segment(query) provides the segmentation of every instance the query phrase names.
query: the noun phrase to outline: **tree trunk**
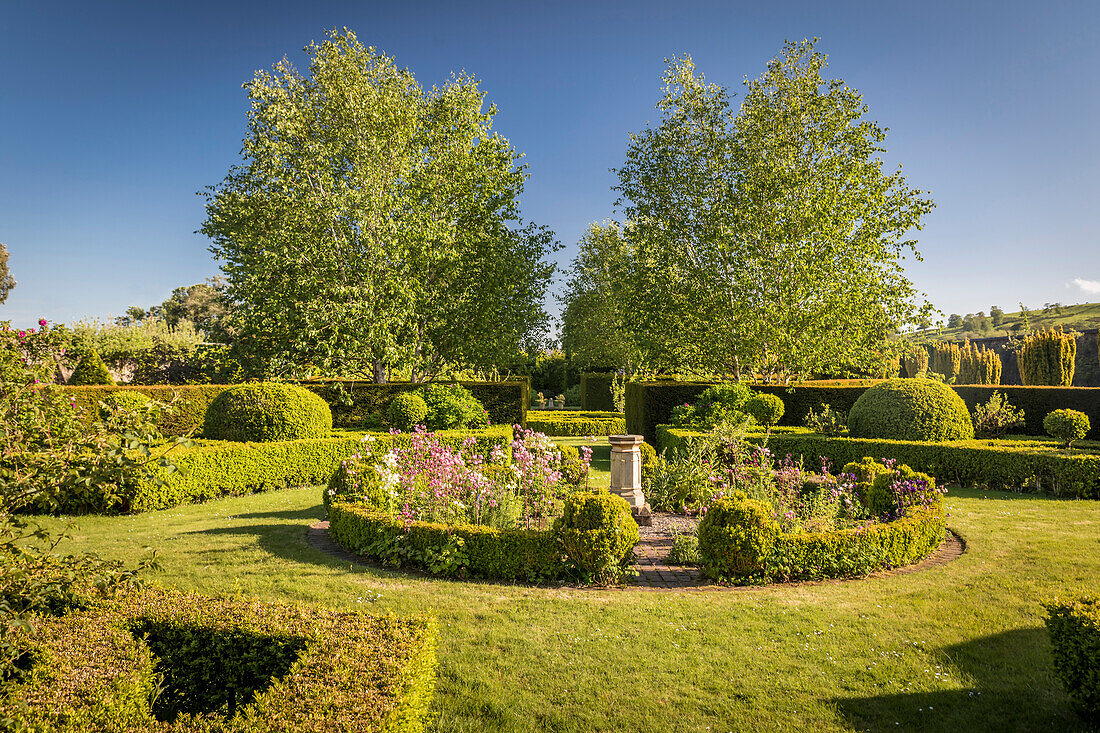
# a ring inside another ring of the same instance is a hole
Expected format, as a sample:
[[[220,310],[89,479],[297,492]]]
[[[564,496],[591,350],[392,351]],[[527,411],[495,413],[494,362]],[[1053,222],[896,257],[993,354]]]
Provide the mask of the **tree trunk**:
[[[373,372],[374,382],[377,384],[387,384],[387,370],[384,362],[380,359],[375,359],[373,365]]]

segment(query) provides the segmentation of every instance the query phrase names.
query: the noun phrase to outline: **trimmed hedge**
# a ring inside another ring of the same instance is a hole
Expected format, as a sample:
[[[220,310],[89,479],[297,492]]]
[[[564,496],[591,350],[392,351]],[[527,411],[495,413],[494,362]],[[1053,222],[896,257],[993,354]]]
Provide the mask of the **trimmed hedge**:
[[[1077,451],[1067,454],[1050,441],[1028,440],[974,440],[939,443],[829,437],[804,431],[795,433],[774,433],[769,437],[754,434],[746,436],[747,440],[760,444],[766,443],[775,455],[803,456],[806,465],[816,465],[818,457],[826,457],[836,468],[870,455],[875,458],[893,458],[913,469],[936,477],[940,484],[953,483],[1019,491],[1024,487],[1062,496],[1100,500],[1100,452]],[[661,425],[657,449],[674,453],[702,433]]]
[[[624,413],[591,411],[570,411],[530,410],[527,415],[527,428],[552,436],[598,436],[622,434],[627,430]]]
[[[850,436],[860,438],[930,441],[961,440],[974,438],[974,430],[970,415],[963,401],[948,385],[928,379],[892,379],[870,387],[855,403],[848,415],[848,425]]]
[[[615,407],[611,387],[615,375],[611,373],[597,373],[587,372],[581,374],[580,389],[580,396],[582,410],[604,412],[615,411]]]
[[[1057,676],[1072,699],[1084,719],[1094,725],[1100,723],[1100,597],[1084,597],[1067,601],[1055,600],[1045,604],[1047,615],[1045,621],[1050,637],[1054,669]]]
[[[151,386],[122,386],[64,387],[65,393],[74,396],[76,406],[94,417],[99,402],[108,394],[119,391],[141,392],[162,402],[169,402],[178,395],[172,414],[167,416],[158,424],[162,432],[168,438],[197,434],[201,430],[207,408],[217,395],[233,385],[155,385]],[[334,426],[347,429],[387,428],[388,404],[400,393],[420,390],[424,384],[394,383],[384,385],[362,382],[331,382],[305,382],[300,384],[323,397],[332,410]],[[530,401],[530,389],[526,380],[502,382],[460,382],[485,406],[493,425],[526,424],[527,407]],[[337,387],[337,383],[343,387],[343,397]]]
[[[296,486],[325,484],[342,460],[361,449],[362,434],[348,433],[331,438],[259,443],[245,443],[225,441],[198,441],[194,447],[174,450],[168,456],[177,469],[171,472],[161,470],[157,475],[163,483],[147,480],[134,480],[114,505],[108,505],[108,513],[142,512],[233,495],[241,495]],[[495,445],[507,450],[512,439],[511,426],[497,426],[479,431],[441,431],[437,433],[444,443],[456,448],[472,435],[477,438],[479,450],[488,451]],[[379,446],[407,445],[410,439],[408,434],[373,434]],[[80,507],[67,505],[63,499],[56,512],[63,514],[79,513]]]
[[[203,436],[217,440],[266,442],[324,438],[332,432],[332,413],[327,403],[315,393],[296,385],[270,382],[235,385],[220,393],[208,407],[203,423]]]
[[[996,390],[1002,392],[1012,405],[1025,411],[1025,426],[1020,432],[1029,435],[1042,435],[1044,416],[1055,409],[1076,409],[1088,415],[1092,428],[1087,439],[1100,440],[1100,387],[1063,387],[1000,385],[952,385],[952,389],[961,397],[970,412],[978,404],[985,404]],[[643,435],[648,443],[657,443],[657,425],[668,424],[672,409],[685,403],[690,403],[712,383],[652,381],[654,382],[629,382],[626,387],[626,424],[628,433]],[[777,395],[784,401],[785,411],[779,422],[780,426],[803,426],[808,413],[828,403],[834,410],[849,412],[862,393],[877,382],[872,380],[852,380],[848,382],[810,382],[788,387],[780,385],[752,385],[753,391]]]
[[[449,525],[421,522],[408,523],[360,504],[336,502],[329,507],[329,531],[335,542],[352,551],[394,565],[406,565],[432,571],[432,561],[447,554],[454,560],[447,567],[435,566],[436,574],[480,577],[535,582],[552,580],[563,576],[568,570],[562,551],[554,534],[547,530],[502,529],[473,525]]]
[[[564,502],[562,516],[554,522],[553,533],[576,568],[585,579],[601,583],[616,583],[622,578],[633,558],[632,550],[640,540],[638,525],[633,518],[630,506],[624,498],[604,491],[572,493]]]
[[[0,702],[0,715],[35,730],[64,732],[109,731],[261,733],[269,731],[390,731],[406,733],[425,730],[435,679],[435,623],[428,618],[398,619],[239,599],[218,598],[151,589],[60,617],[39,618],[29,636],[34,664],[24,677],[6,684],[6,695]],[[149,698],[159,685],[160,693],[152,709]],[[225,717],[217,712],[225,704],[234,714]]]

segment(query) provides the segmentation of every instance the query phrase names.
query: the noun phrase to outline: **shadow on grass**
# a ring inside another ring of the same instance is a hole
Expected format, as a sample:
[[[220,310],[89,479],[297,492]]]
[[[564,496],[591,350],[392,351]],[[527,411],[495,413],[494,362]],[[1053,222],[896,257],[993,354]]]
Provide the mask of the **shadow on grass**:
[[[1074,712],[1070,702],[1052,673],[1048,636],[1044,627],[1015,630],[978,638],[942,650],[956,667],[972,679],[973,685],[966,689],[923,693],[898,693],[865,698],[842,698],[833,700],[837,708],[856,730],[865,731],[893,730],[914,731],[1076,731],[1087,729]],[[928,677],[934,679],[935,670],[928,670]]]
[[[322,519],[324,515],[324,507],[319,503],[311,507],[305,509],[270,511],[252,512],[233,515],[237,519],[242,519],[246,520],[255,519],[272,519],[305,520],[311,519],[316,521]]]

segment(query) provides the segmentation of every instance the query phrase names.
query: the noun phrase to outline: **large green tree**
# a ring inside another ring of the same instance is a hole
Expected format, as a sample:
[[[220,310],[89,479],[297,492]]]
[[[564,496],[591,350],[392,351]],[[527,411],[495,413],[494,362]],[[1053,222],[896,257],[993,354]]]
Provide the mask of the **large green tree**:
[[[555,246],[551,232],[519,222],[517,199],[527,175],[510,143],[491,130],[495,107],[487,107],[477,81],[463,74],[427,91],[391,58],[363,45],[346,29],[308,47],[309,73],[303,76],[285,59],[245,85],[252,103],[242,163],[232,169],[221,184],[209,190],[203,231],[213,239],[212,252],[222,260],[240,348],[264,361],[268,373],[370,374],[384,382],[388,368],[400,367],[426,378],[446,364],[477,365],[507,360],[546,325],[541,303],[553,269],[544,258]]]
[[[4,245],[0,242],[0,304],[5,302],[10,292],[17,284],[10,272],[8,265],[9,253]]]
[[[706,82],[689,57],[672,58],[665,73],[659,123],[631,136],[626,162],[618,171],[620,204],[631,225],[636,270],[645,296],[630,322],[661,346],[657,360],[674,367],[797,378],[817,372],[855,369],[880,372],[892,349],[886,335],[918,320],[920,297],[904,274],[902,260],[907,253],[920,258],[910,234],[934,205],[922,192],[909,188],[900,170],[884,171],[885,129],[867,118],[861,95],[842,81],[823,78],[826,57],[806,41],[788,44],[760,78],[747,82],[740,109],[732,108],[726,88]]]

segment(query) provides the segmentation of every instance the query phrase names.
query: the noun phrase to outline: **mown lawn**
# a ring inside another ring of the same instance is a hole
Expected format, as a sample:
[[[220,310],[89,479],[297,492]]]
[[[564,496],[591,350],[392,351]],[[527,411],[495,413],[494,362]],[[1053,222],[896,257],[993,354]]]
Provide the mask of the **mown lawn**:
[[[159,549],[161,583],[214,593],[241,593],[373,612],[432,613],[440,620],[439,676],[435,704],[435,730],[824,731],[851,730],[1037,731],[1078,730],[1081,726],[1053,677],[1040,600],[1056,594],[1100,587],[1100,502],[1066,501],[962,489],[949,495],[950,525],[968,540],[968,552],[951,564],[915,573],[851,582],[699,592],[543,588],[436,580],[347,564],[308,547],[304,529],[322,515],[317,487],[228,499],[137,516],[81,518],[69,546],[134,561],[148,545]]]

